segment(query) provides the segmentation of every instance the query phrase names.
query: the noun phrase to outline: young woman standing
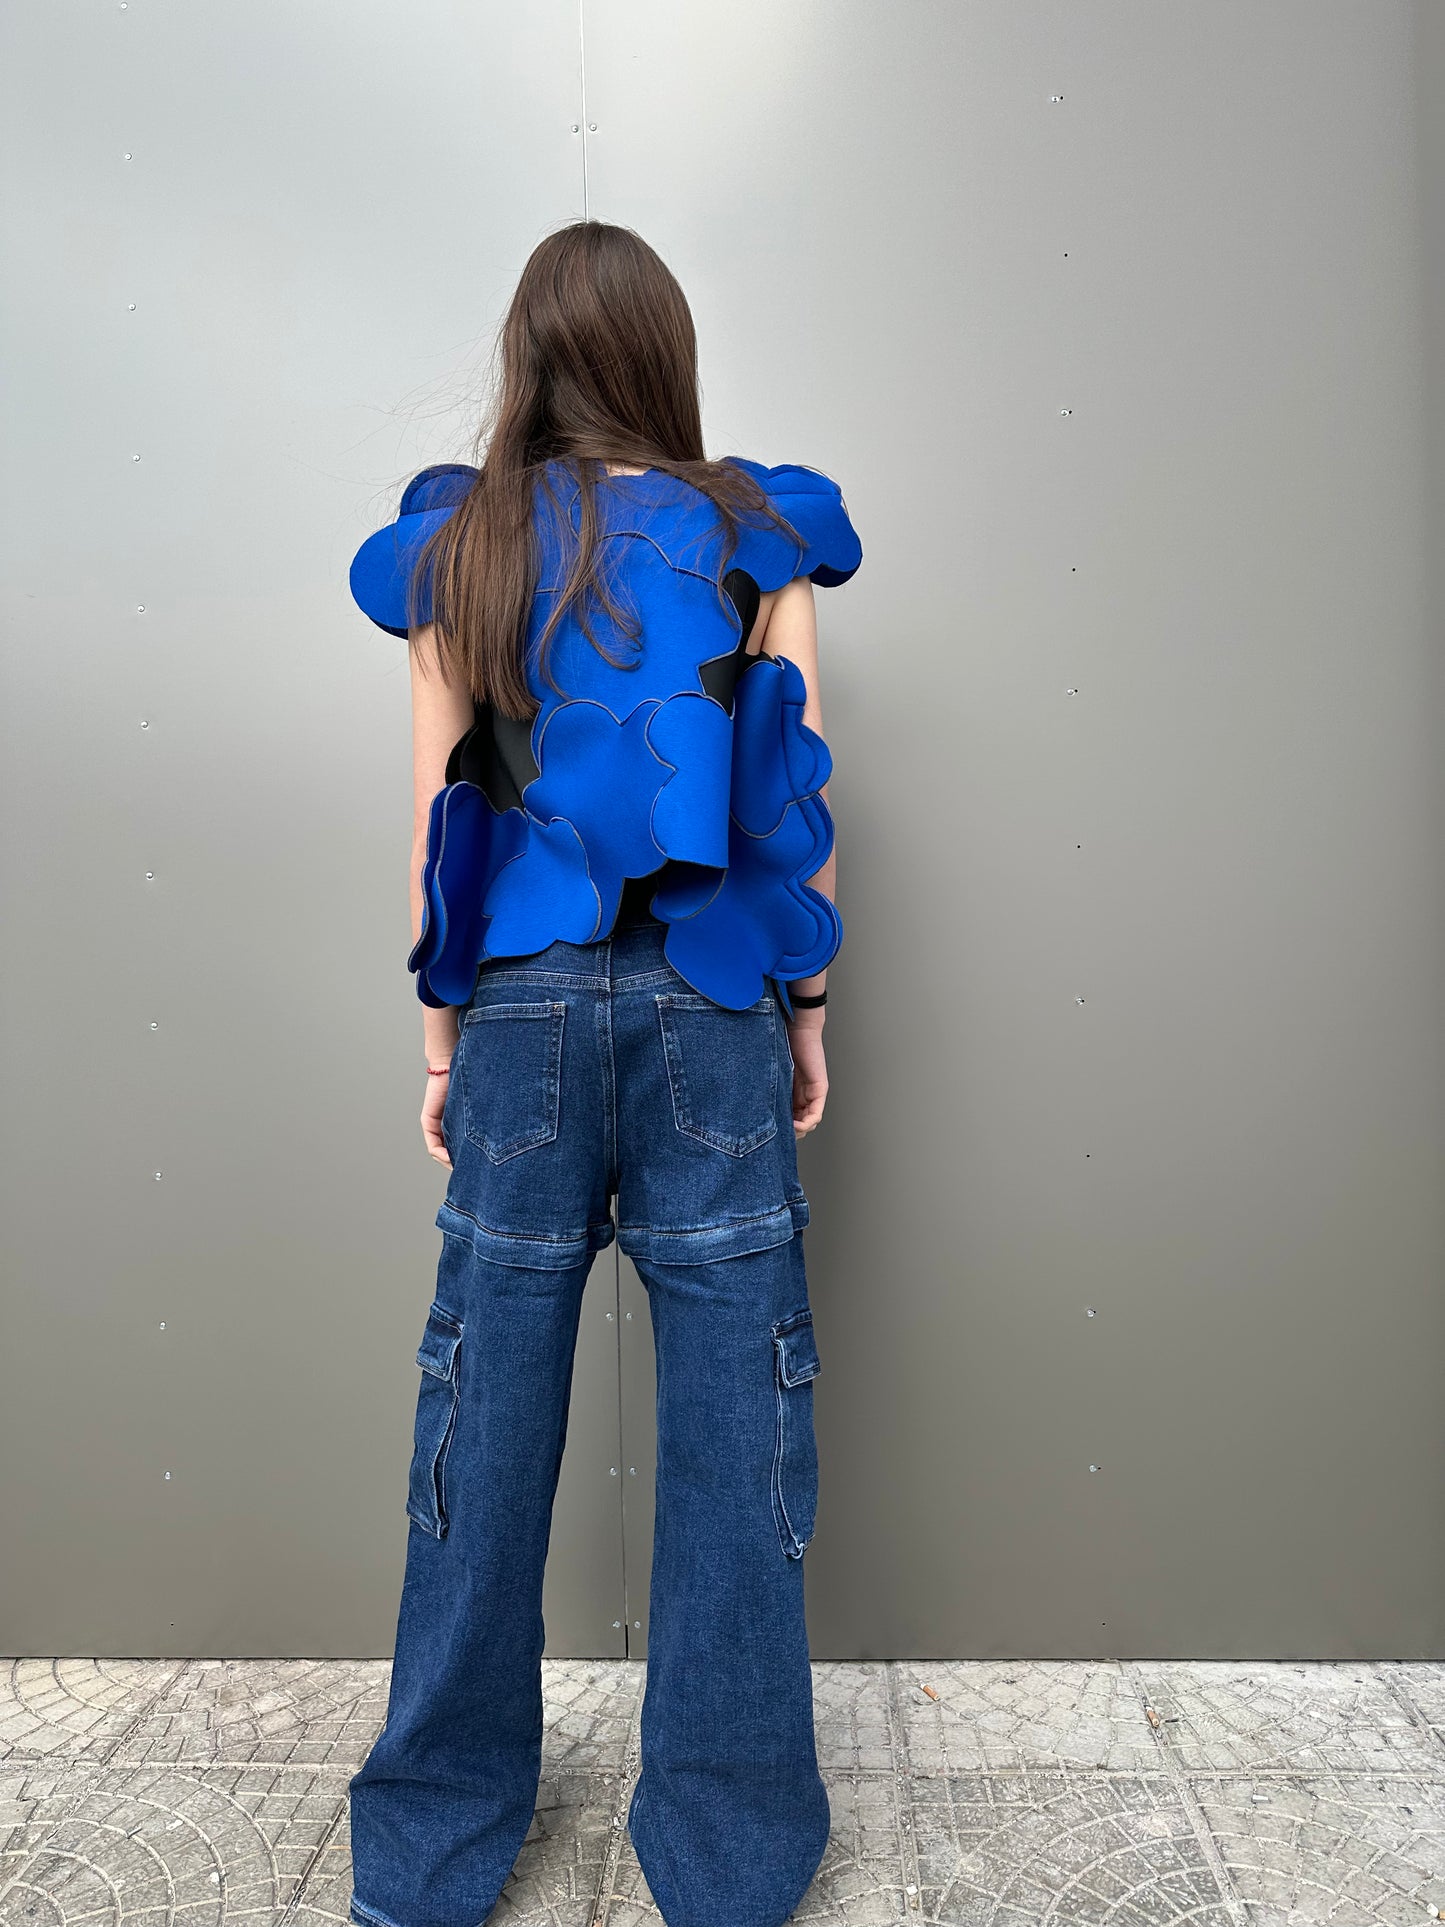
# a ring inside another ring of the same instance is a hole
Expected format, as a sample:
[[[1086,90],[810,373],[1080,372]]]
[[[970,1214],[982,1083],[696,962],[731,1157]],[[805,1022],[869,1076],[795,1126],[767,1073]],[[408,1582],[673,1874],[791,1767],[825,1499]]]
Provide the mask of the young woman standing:
[[[360,1927],[475,1927],[491,1912],[532,1821],[542,1758],[542,1586],[584,1284],[595,1253],[616,1238],[646,1285],[656,1346],[658,1460],[642,1759],[627,1826],[667,1927],[775,1927],[793,1911],[821,1863],[831,1816],[815,1753],[802,1557],[813,1528],[818,1476],[811,1398],[819,1365],[802,1251],[808,1213],[794,1148],[825,1108],[825,968],[839,946],[812,586],[846,582],[862,555],[838,486],[816,469],[704,457],[693,322],[680,286],[632,230],[587,220],[548,235],[526,264],[501,334],[501,378],[482,434],[483,461],[426,468],[404,490],[396,521],[367,539],[351,567],[356,602],[411,649],[416,799],[412,950],[428,1057],[422,1136],[449,1173],[436,1290],[425,1324],[407,1511],[411,1522],[386,1725],[350,1785],[354,1880],[349,1916]]]

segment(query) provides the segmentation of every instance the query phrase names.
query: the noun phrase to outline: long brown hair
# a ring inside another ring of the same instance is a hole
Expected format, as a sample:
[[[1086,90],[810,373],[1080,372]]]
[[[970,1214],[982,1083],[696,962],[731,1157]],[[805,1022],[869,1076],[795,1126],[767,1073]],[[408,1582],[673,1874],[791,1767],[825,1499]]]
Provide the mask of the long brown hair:
[[[559,228],[541,240],[525,264],[499,336],[501,369],[477,436],[478,477],[465,501],[425,543],[412,577],[411,626],[415,627],[417,585],[430,575],[439,657],[449,678],[469,684],[476,699],[517,720],[529,719],[539,707],[525,674],[524,646],[539,564],[533,507],[549,461],[565,461],[579,482],[581,515],[577,549],[567,580],[539,638],[539,672],[554,690],[549,647],[558,622],[575,603],[582,632],[608,661],[618,662],[596,641],[586,607],[594,597],[625,636],[634,640],[640,628],[633,613],[618,608],[600,566],[595,486],[603,464],[654,469],[683,480],[711,500],[724,532],[718,584],[737,545],[738,523],[771,525],[798,539],[751,474],[727,461],[707,461],[702,438],[695,327],[683,290],[660,256],[630,228],[585,219]]]

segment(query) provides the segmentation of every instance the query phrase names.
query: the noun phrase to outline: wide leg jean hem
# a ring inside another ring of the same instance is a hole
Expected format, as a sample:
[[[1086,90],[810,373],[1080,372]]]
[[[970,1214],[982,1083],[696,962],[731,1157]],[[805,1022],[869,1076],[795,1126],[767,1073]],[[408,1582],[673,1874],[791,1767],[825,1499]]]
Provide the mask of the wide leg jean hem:
[[[816,1846],[803,1854],[801,1877],[795,1872],[791,1883],[768,1896],[766,1903],[739,1901],[739,1881],[725,1889],[712,1885],[702,1906],[690,1906],[673,1872],[671,1860],[650,1827],[651,1811],[647,1803],[647,1776],[645,1767],[635,1786],[626,1817],[629,1837],[653,1899],[667,1927],[782,1927],[811,1888],[826,1853],[830,1836],[831,1814],[821,1775],[816,1784],[823,1819]]]

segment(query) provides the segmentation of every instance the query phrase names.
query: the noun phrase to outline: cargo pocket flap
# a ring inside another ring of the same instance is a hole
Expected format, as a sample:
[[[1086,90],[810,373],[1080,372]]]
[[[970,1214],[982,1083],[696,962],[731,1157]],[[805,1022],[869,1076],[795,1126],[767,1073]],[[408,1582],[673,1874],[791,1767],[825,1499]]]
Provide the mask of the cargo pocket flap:
[[[434,1302],[429,1311],[423,1338],[417,1353],[417,1364],[439,1378],[450,1379],[453,1374],[456,1355],[462,1336],[462,1324],[456,1317]]]
[[[772,1328],[778,1352],[780,1377],[784,1386],[793,1386],[816,1377],[820,1370],[811,1312],[795,1314]]]

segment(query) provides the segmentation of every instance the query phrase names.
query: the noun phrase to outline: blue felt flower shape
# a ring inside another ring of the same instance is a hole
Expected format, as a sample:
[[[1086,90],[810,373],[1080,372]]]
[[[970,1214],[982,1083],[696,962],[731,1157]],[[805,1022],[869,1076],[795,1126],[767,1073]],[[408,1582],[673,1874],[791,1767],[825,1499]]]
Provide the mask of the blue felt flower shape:
[[[455,513],[474,485],[479,471],[467,463],[434,464],[414,476],[403,492],[396,519],[368,537],[355,554],[348,574],[352,597],[377,626],[402,640],[408,637],[408,598],[418,558],[428,537]],[[424,625],[432,619],[430,580],[416,583],[418,625]]]
[[[664,860],[649,828],[654,802],[669,771],[648,746],[647,732],[654,704],[642,704],[621,722],[601,703],[576,699],[563,702],[546,717],[537,742],[539,773],[527,786],[522,798],[531,825],[526,846],[495,880],[485,905],[493,920],[488,937],[489,954],[524,954],[545,945],[534,940],[542,930],[551,929],[546,941],[587,942],[613,924],[624,877],[647,874]]]
[[[684,691],[655,706],[646,725],[649,748],[668,767],[652,808],[652,841],[673,862],[721,869],[728,861],[727,830],[733,754],[733,727],[726,710],[709,696]]]
[[[733,723],[732,799],[727,864],[718,888],[700,907],[666,886],[654,896],[654,909],[669,925],[664,951],[672,965],[698,989],[727,1008],[745,1009],[762,995],[767,977],[780,982],[813,974],[831,961],[842,941],[842,923],[834,904],[806,882],[826,861],[833,847],[834,827],[827,805],[816,792],[831,773],[831,756],[824,741],[802,721],[807,686],[797,666],[788,659],[759,656],[740,676]]]
[[[497,871],[484,897],[488,923],[485,951],[488,956],[529,955],[559,940],[585,944],[596,934],[600,912],[600,896],[589,872],[588,855],[574,824],[560,816],[541,821],[524,815],[525,839],[519,851]]]
[[[420,933],[407,960],[407,968],[416,974],[418,998],[431,1007],[468,1003],[486,940],[485,895],[495,873],[515,855],[526,839],[527,819],[519,809],[496,810],[480,788],[461,780],[441,788],[432,799],[428,822],[427,853],[421,876],[423,905]]]

